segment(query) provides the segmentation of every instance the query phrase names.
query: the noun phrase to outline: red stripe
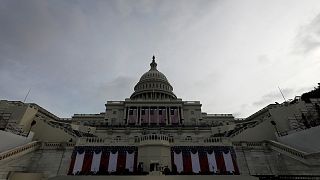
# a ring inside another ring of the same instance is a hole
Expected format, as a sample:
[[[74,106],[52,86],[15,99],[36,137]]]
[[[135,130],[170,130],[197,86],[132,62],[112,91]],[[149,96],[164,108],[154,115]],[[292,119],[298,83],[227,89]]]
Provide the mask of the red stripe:
[[[82,167],[82,173],[89,173],[91,171],[91,167],[93,155],[93,152],[91,151],[86,151],[84,157],[84,159]]]
[[[199,152],[199,158],[201,173],[209,173],[209,162],[208,164],[207,154],[204,152]]]
[[[101,157],[100,165],[99,170],[101,172],[107,172],[109,160],[109,152],[103,151]]]
[[[70,165],[68,173],[68,175],[71,175],[73,171],[74,166],[76,158],[76,156],[77,152],[75,151],[72,153]]]
[[[192,164],[190,152],[189,151],[184,153],[183,154],[183,172],[188,173],[192,173]]]
[[[226,174],[226,169],[223,156],[222,151],[216,151],[215,154],[216,162],[217,164],[218,174]]]
[[[176,165],[174,163],[174,153],[175,152],[171,151],[171,171],[174,173],[176,173],[176,166],[175,168]]]
[[[121,151],[118,152],[117,167],[117,172],[124,172],[126,163],[126,151],[121,152]]]
[[[138,157],[138,153],[136,150],[134,157],[134,167],[133,171],[136,172],[137,170],[137,161]]]

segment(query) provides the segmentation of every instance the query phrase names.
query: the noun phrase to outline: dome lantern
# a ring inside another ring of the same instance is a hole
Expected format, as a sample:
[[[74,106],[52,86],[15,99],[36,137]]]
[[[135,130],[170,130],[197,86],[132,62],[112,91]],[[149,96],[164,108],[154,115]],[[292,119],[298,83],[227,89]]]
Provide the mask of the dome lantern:
[[[157,70],[157,63],[155,61],[155,57],[153,54],[152,60],[151,64],[150,62],[151,70]]]
[[[157,70],[157,64],[155,61],[155,56],[152,57],[152,61],[150,64],[150,70],[142,75],[139,81],[135,86],[134,88],[134,92],[131,96],[130,99],[135,100],[150,100],[169,99],[175,99],[177,98],[172,91],[173,91],[173,89],[169,82],[164,74]]]

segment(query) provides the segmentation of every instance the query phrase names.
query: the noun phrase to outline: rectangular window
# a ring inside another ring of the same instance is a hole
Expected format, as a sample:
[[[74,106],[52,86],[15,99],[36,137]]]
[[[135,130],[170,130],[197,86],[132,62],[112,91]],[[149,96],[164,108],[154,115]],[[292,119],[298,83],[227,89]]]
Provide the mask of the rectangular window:
[[[162,115],[162,109],[159,109],[159,115]]]
[[[129,115],[133,115],[133,110],[129,110]]]
[[[145,115],[145,110],[143,109],[142,108],[141,115]]]
[[[154,110],[152,108],[150,111],[150,115],[153,115],[154,114]]]

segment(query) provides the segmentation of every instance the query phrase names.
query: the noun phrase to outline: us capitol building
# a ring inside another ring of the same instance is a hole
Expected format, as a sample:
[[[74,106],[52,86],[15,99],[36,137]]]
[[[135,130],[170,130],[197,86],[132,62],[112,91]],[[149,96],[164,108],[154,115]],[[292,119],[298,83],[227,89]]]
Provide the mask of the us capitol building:
[[[75,114],[70,118],[59,118],[37,104],[18,101],[0,100],[0,179],[54,179],[58,180],[95,179],[159,179],[249,179],[320,179],[320,128],[319,87],[314,90],[284,102],[271,104],[244,119],[235,118],[232,114],[208,114],[201,111],[201,103],[197,101],[184,101],[176,96],[171,85],[165,75],[158,70],[154,56],[150,65],[150,70],[143,74],[130,97],[122,101],[107,101],[105,111],[97,114]]]

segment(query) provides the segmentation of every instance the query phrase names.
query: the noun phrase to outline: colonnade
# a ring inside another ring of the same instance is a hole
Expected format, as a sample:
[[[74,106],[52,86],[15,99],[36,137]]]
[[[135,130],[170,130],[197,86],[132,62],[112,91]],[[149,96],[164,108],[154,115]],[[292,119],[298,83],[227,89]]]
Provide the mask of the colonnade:
[[[168,107],[162,106],[127,106],[125,112],[125,119],[126,125],[180,125],[182,124],[183,116],[183,109],[179,106],[166,106]]]

